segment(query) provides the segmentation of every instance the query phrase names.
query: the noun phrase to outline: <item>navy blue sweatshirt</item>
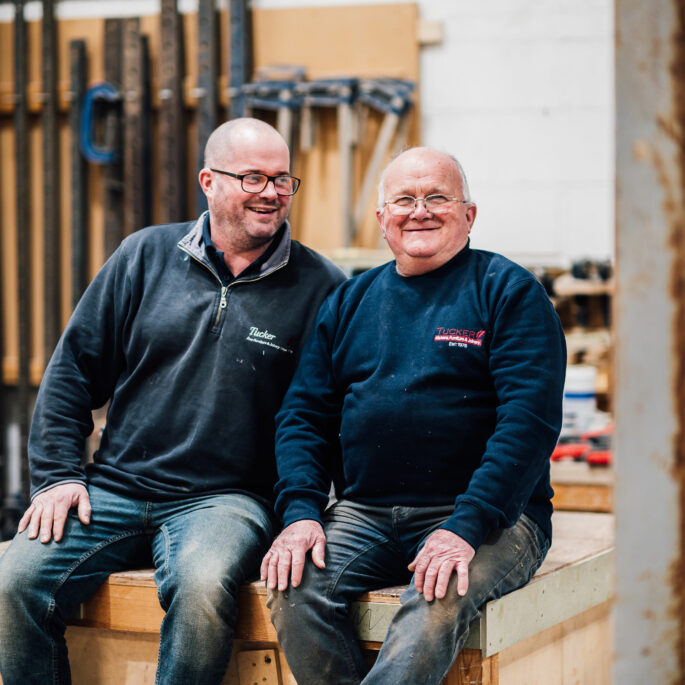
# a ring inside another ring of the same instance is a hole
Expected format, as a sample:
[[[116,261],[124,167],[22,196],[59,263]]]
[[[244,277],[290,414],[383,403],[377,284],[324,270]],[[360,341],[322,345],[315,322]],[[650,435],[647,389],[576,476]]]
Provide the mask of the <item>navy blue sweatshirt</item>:
[[[286,525],[300,519],[321,520],[332,476],[338,497],[368,504],[412,506],[454,504],[454,514],[442,525],[477,548],[492,530],[513,525],[524,511],[551,537],[551,495],[548,461],[559,434],[566,359],[565,341],[560,322],[542,286],[530,272],[499,255],[466,247],[444,266],[421,276],[401,277],[392,262],[343,283],[324,303],[311,337],[277,419],[276,452],[279,476],[276,509]]]
[[[345,278],[343,272],[322,257],[291,239],[288,225],[279,233],[272,249],[229,283],[223,282],[207,253],[206,212],[198,221],[145,228],[126,238],[95,278],[80,301],[45,372],[37,398],[29,440],[32,496],[60,482],[90,482],[124,495],[145,500],[170,500],[202,494],[243,492],[269,503],[276,475],[274,456],[274,416],[295,370],[305,338],[326,295]],[[91,410],[110,402],[101,446],[85,469],[81,464],[85,438],[92,430]]]

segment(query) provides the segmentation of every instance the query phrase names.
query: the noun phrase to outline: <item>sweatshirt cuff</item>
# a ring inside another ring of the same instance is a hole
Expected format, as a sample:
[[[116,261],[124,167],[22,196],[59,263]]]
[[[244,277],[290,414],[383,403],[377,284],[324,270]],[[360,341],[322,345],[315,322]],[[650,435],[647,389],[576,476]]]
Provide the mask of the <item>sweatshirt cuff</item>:
[[[440,527],[450,531],[462,538],[467,542],[476,550],[485,541],[492,529],[492,524],[485,516],[483,510],[476,506],[465,502],[460,502],[455,511]]]
[[[87,487],[87,483],[85,479],[70,478],[62,480],[44,486],[37,490],[31,495],[30,500],[32,501],[36,496],[56,487],[62,485],[70,483],[84,485],[82,486]]]
[[[323,523],[320,507],[315,500],[303,499],[298,499],[288,504],[283,514],[283,528],[297,521],[307,519],[316,521],[322,525]]]

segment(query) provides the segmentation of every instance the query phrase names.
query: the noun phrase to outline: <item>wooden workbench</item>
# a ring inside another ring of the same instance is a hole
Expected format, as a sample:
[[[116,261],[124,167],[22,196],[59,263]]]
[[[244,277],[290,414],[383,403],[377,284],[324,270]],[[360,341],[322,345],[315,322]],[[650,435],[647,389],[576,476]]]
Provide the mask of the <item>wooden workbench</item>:
[[[473,623],[467,644],[443,685],[604,685],[610,681],[610,607],[612,592],[613,558],[613,516],[608,514],[559,512],[554,515],[555,540],[545,562],[529,585],[484,606],[481,618]],[[80,615],[66,631],[74,685],[142,685],[153,682],[159,641],[158,632],[162,617],[151,570],[113,574],[98,592],[82,606]],[[252,583],[242,588],[234,654],[223,685],[297,685],[279,649],[265,604],[266,591],[262,583]],[[372,662],[384,638],[387,628],[399,605],[400,587],[362,595],[352,610],[357,632]]]
[[[596,466],[592,467],[585,462],[577,462],[565,460],[551,463],[551,483],[555,492],[553,503],[555,510],[572,511],[607,512],[613,512],[613,500],[614,472],[613,467]]]

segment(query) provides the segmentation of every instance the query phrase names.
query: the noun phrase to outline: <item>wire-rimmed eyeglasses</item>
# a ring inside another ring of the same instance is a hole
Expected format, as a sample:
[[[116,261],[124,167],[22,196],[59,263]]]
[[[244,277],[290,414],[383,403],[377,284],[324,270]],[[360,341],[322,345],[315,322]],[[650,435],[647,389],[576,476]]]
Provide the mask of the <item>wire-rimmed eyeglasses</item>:
[[[403,196],[384,202],[384,207],[387,207],[391,214],[396,215],[408,215],[414,212],[418,202],[423,202],[426,210],[431,213],[435,214],[444,213],[449,211],[453,202],[468,204],[471,201],[454,197],[449,197],[439,194],[433,194],[422,198],[416,198],[412,196]]]

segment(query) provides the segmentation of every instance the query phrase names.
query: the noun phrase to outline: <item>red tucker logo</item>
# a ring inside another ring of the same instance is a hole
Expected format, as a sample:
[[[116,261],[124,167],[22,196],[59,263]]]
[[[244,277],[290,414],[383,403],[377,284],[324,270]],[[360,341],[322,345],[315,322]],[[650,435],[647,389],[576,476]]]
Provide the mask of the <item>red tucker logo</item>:
[[[482,346],[482,341],[486,330],[474,331],[466,329],[455,328],[437,327],[434,339],[437,342],[447,342],[451,344],[462,344],[459,346],[473,345],[478,347]]]

